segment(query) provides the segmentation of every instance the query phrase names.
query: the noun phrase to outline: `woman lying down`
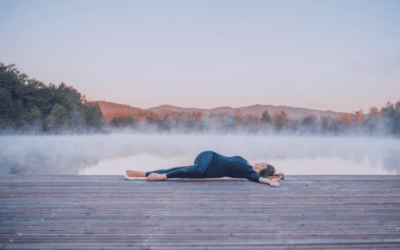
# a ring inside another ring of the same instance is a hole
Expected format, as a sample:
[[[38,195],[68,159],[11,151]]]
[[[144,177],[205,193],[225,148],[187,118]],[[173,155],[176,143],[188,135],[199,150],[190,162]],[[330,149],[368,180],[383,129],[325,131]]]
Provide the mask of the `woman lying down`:
[[[146,181],[155,181],[166,180],[172,178],[217,178],[222,177],[245,178],[251,181],[267,184],[273,187],[278,187],[279,185],[278,181],[283,180],[285,175],[281,173],[275,174],[275,168],[269,164],[263,163],[257,163],[252,167],[243,157],[239,156],[227,157],[212,151],[206,151],[199,154],[196,158],[193,166],[178,167],[169,169],[159,170],[148,172],[143,172],[131,170],[126,170],[126,177],[146,177]]]

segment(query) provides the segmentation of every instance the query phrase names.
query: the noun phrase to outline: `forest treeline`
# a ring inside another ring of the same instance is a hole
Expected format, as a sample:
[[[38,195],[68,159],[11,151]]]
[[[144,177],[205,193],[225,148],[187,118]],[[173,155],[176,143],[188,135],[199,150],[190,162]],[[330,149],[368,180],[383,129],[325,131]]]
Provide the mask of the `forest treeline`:
[[[242,111],[238,109],[232,114],[223,113],[206,115],[201,112],[181,112],[166,110],[159,112],[144,110],[128,116],[115,117],[111,120],[110,125],[115,128],[135,130],[171,131],[186,132],[198,131],[209,132],[238,132],[261,133],[277,132],[282,133],[311,134],[320,134],[339,135],[343,134],[386,135],[391,135],[400,136],[400,101],[395,104],[389,103],[380,109],[374,107],[370,108],[369,113],[365,115],[362,110],[354,112],[353,114],[343,114],[335,118],[331,116],[323,116],[317,117],[313,115],[306,116],[302,118],[289,118],[284,111],[270,114],[265,110],[261,117],[254,115],[243,115]]]
[[[92,130],[98,131],[103,125],[103,118],[98,104],[89,101],[75,89],[62,83],[58,87],[51,83],[47,85],[35,79],[31,79],[26,75],[19,72],[14,65],[5,65],[0,62],[0,129],[4,131],[37,132],[57,133],[68,132],[86,132]]]
[[[400,136],[400,101],[395,104],[389,103],[380,109],[372,106],[366,115],[362,110],[349,114],[343,114],[337,117],[308,115],[301,118],[288,117],[284,111],[270,114],[266,109],[260,117],[255,115],[243,115],[241,108],[232,113],[215,113],[207,114],[197,111],[191,112],[167,110],[153,111],[135,108],[125,105],[118,105],[118,109],[112,112],[114,117],[103,117],[101,107],[105,108],[106,102],[90,102],[74,88],[61,83],[58,87],[53,84],[46,85],[36,79],[29,79],[27,75],[20,73],[13,64],[6,66],[0,62],[0,129],[4,131],[11,131],[45,133],[84,132],[88,131],[109,132],[116,130],[147,132],[212,132],[225,133],[234,132],[267,133],[326,134],[338,135],[345,134],[390,135]]]

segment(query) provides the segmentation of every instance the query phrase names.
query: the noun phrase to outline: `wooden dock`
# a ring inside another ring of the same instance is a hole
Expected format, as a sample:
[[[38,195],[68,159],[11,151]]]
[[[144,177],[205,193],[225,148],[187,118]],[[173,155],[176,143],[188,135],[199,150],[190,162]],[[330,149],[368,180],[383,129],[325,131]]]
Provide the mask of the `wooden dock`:
[[[245,180],[179,180],[159,182],[127,181],[121,176],[2,176],[0,182],[0,249],[400,249],[400,176],[289,176],[281,183],[281,187],[275,188]]]

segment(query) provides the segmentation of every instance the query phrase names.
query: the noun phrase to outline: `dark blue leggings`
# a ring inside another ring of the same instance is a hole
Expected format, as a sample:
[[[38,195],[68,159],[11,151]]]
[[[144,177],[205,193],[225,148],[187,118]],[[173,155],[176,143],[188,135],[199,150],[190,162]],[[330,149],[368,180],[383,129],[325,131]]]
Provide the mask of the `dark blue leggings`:
[[[194,166],[175,167],[175,168],[146,172],[146,178],[150,173],[167,174],[167,178],[205,178],[209,177],[207,171],[210,166],[212,166],[213,157],[215,153],[211,151],[206,151],[201,153],[196,157],[196,158],[194,162]]]
[[[186,166],[184,167],[177,167],[169,169],[158,170],[149,172],[146,172],[146,178],[149,174],[153,173],[162,174],[167,174],[167,178],[203,178],[203,173],[195,166]]]

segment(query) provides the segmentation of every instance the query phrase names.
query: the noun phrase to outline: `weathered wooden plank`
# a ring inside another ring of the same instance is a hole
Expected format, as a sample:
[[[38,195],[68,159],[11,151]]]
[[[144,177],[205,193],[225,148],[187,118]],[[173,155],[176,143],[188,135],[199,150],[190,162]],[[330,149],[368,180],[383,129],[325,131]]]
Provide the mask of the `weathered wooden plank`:
[[[176,180],[164,182],[127,181],[121,176],[0,176],[0,247],[8,249],[146,249],[185,249],[189,248],[208,249],[400,249],[400,176],[288,176],[279,189],[243,180]]]

